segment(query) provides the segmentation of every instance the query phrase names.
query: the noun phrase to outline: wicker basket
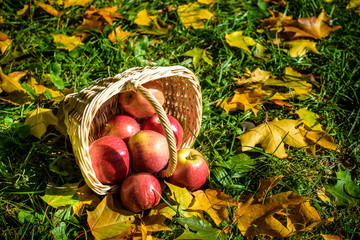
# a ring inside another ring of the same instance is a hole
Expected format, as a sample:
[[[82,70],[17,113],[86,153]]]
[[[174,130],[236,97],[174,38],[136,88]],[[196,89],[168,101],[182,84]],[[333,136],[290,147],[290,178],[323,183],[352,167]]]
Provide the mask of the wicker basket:
[[[117,114],[125,113],[122,109],[119,103],[119,93],[129,90],[133,90],[142,94],[154,107],[164,129],[168,143],[170,158],[167,168],[159,173],[159,177],[167,177],[171,175],[175,169],[177,162],[177,152],[174,135],[171,129],[169,121],[166,116],[167,113],[177,118],[184,129],[183,147],[190,147],[194,142],[200,130],[202,114],[202,106],[201,91],[199,83],[196,77],[191,71],[184,67],[180,66],[173,66],[171,67],[153,67],[133,68],[126,71],[113,77],[102,79],[95,85],[84,89],[77,93],[68,95],[63,102],[60,110],[58,114],[59,121],[65,124],[58,127],[59,131],[68,134],[71,142],[77,163],[86,182],[92,190],[98,194],[103,195],[110,191],[115,192],[119,191],[119,185],[104,185],[96,178],[89,155],[89,146],[92,142],[100,137],[101,131],[109,118]],[[165,101],[163,107],[146,88],[141,85],[150,81],[159,81],[164,85]]]

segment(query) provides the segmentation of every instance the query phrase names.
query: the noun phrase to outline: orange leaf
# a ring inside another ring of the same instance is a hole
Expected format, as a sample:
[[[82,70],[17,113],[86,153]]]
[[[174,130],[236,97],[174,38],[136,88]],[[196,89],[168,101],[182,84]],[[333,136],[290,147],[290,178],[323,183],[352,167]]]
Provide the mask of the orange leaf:
[[[39,6],[45,11],[51,15],[52,15],[59,18],[63,15],[64,12],[63,11],[59,11],[55,9],[55,8],[48,4],[43,3],[35,0],[34,3],[35,4]]]
[[[330,19],[326,14],[324,10],[322,10],[322,11],[317,18],[315,17],[310,17],[300,18],[297,20],[295,20],[291,23],[284,25],[283,24],[284,30],[282,31],[287,32],[293,32],[294,34],[291,38],[306,37],[317,39],[321,39],[329,35],[331,31],[335,31],[341,28],[341,26],[331,26],[329,25],[330,21]]]
[[[91,18],[91,16],[96,15],[100,15],[108,24],[112,25],[114,19],[118,18],[122,18],[122,16],[121,14],[117,12],[118,8],[118,6],[106,7],[100,9],[96,9],[96,7],[92,5],[89,10],[87,10],[84,14],[85,18]]]
[[[109,40],[110,40],[115,43],[117,42],[122,43],[123,43],[131,36],[135,35],[134,33],[126,32],[121,29],[121,26],[118,26],[117,28],[108,35]],[[121,45],[121,48],[124,48],[124,45]]]
[[[217,226],[222,222],[225,221],[229,222],[229,218],[227,208],[231,206],[236,206],[236,201],[231,197],[221,191],[221,189],[206,189],[205,191],[201,190],[196,191],[192,193],[195,197],[192,203],[188,209],[193,210],[199,210],[204,211],[209,214],[214,221]]]

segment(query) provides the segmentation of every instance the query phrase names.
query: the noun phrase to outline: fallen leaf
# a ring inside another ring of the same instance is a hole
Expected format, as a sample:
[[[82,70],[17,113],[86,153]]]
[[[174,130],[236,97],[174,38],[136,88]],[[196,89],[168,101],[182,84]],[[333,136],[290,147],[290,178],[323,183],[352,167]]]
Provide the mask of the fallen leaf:
[[[320,188],[320,189],[316,191],[318,198],[322,201],[326,203],[330,203],[331,199],[326,195],[326,191],[325,188]]]
[[[198,0],[199,3],[202,3],[207,5],[211,5],[212,3],[216,3],[216,0]]]
[[[72,207],[74,214],[78,216],[79,217],[81,217],[86,206],[91,206],[95,207],[100,203],[100,199],[99,198],[90,188],[87,184],[84,184],[82,187],[78,188],[77,192],[76,193],[78,197],[79,201],[72,206]]]
[[[254,88],[250,89],[244,88],[239,88],[234,91],[234,95],[224,100],[218,102],[216,106],[220,106],[222,108],[228,113],[231,111],[242,110],[246,112],[247,110],[251,109],[254,113],[256,116],[259,110],[259,105],[265,102],[265,97],[269,96],[268,94],[264,92],[259,88]]]
[[[309,205],[306,201],[308,201],[306,197],[299,196],[290,191],[288,192],[281,193],[262,199],[250,200],[250,204],[243,203],[238,210],[238,227],[242,234],[247,237],[252,238],[259,234],[274,237],[287,237],[293,235],[297,231],[301,230],[311,221],[321,221],[315,209]],[[282,222],[287,222],[285,227]]]
[[[170,31],[172,27],[173,26],[166,23],[162,20],[158,18],[154,18],[150,23],[150,27],[144,26],[138,30],[140,33],[144,34],[161,35],[168,34]]]
[[[194,195],[194,199],[191,205],[188,209],[193,210],[203,211],[209,214],[209,215],[213,220],[216,225],[218,225],[225,221],[229,223],[229,215],[227,211],[228,207],[236,206],[236,202],[233,198],[221,191],[221,189],[206,189],[205,191],[201,190],[196,191],[192,193]]]
[[[207,50],[194,47],[196,48],[193,49],[188,51],[181,55],[192,57],[193,57],[193,64],[196,69],[198,67],[201,60],[205,61],[207,63],[212,66],[213,65],[211,53],[210,54]]]
[[[25,92],[25,90],[23,89],[19,80],[26,75],[27,75],[28,72],[26,71],[21,71],[13,72],[7,75],[4,74],[1,68],[0,69],[0,93],[3,91],[9,94],[11,94],[15,92]]]
[[[321,235],[324,239],[325,240],[348,240],[350,239],[346,239],[342,237],[341,237],[338,235],[333,235],[321,234]]]
[[[261,70],[260,68],[256,68],[252,73],[247,67],[245,70],[245,72],[241,77],[241,79],[237,78],[234,79],[237,80],[237,84],[240,85],[248,85],[261,84],[266,82],[270,77],[272,73],[267,71]]]
[[[47,4],[34,0],[34,4],[38,5],[40,7],[45,11],[51,15],[55,16],[56,17],[60,18],[64,13],[63,11],[59,11],[53,7],[51,5]]]
[[[10,38],[7,34],[0,32],[0,50],[3,55],[9,48],[10,47],[13,40],[11,39]]]
[[[262,23],[260,24],[265,28],[269,28],[277,31],[281,31],[282,29],[282,25],[286,25],[288,22],[292,21],[292,17],[291,16],[287,16],[280,12],[275,10],[276,11],[269,10],[270,14],[271,12],[271,17],[261,20]]]
[[[79,201],[76,195],[75,195],[78,189],[78,187],[79,183],[69,183],[65,184],[62,186],[57,186],[53,183],[49,183],[46,188],[45,190],[45,194],[44,196],[40,196],[47,204],[54,208],[56,208],[75,204]]]
[[[42,135],[46,132],[48,126],[51,125],[55,125],[55,127],[58,123],[58,118],[53,114],[51,109],[39,108],[36,109],[25,114],[27,115],[24,125],[29,124],[31,127],[31,134],[35,136],[40,139],[41,139]]]
[[[360,14],[360,0],[350,0],[350,1],[346,7],[346,9],[354,9],[356,13]]]
[[[277,78],[271,78],[264,83],[263,90],[269,94],[277,93],[269,99],[278,99],[283,100],[301,96],[306,95],[312,90],[312,84],[307,81],[300,73],[289,67],[285,69],[285,76],[275,77]],[[280,91],[279,87],[284,87],[284,91]]]
[[[137,15],[137,17],[134,21],[135,24],[142,26],[151,26],[151,21],[152,21],[157,17],[155,16],[149,16],[147,11],[148,10],[144,9],[140,11],[139,11]]]
[[[120,201],[119,197],[108,193],[102,200],[99,204],[94,211],[87,211],[87,221],[89,225],[91,231],[95,238],[99,240],[114,237],[120,234],[126,235],[132,232],[135,228],[135,221],[136,219],[134,214],[121,208],[122,207],[118,204]]]
[[[81,41],[81,37],[77,36],[68,36],[64,34],[52,34],[53,38],[54,38],[54,42],[61,44],[65,46],[57,46],[58,49],[66,49],[69,51],[71,51],[80,45],[84,44]]]
[[[26,12],[29,8],[29,4],[25,4],[22,9],[17,11],[17,15],[20,16],[26,13]]]
[[[201,29],[205,27],[204,21],[202,20],[208,20],[214,16],[213,14],[206,9],[200,9],[200,5],[196,2],[192,3],[190,3],[186,5],[181,5],[179,6],[177,11],[179,16],[180,16],[181,21],[187,30],[190,26],[194,28],[195,29]]]
[[[122,18],[122,16],[121,14],[117,12],[118,8],[118,6],[105,7],[103,8],[98,9],[94,6],[93,5],[84,13],[84,17],[91,20],[92,16],[100,15],[107,23],[111,25],[113,24],[113,20],[118,18]]]
[[[301,39],[302,40],[297,40],[289,41],[284,43],[289,49],[289,55],[292,57],[300,57],[304,55],[309,51],[317,54],[321,54],[320,53],[316,48],[316,42],[313,42],[309,40]]]
[[[115,43],[120,43],[121,49],[126,47],[122,44],[121,43],[125,43],[129,37],[135,35],[134,33],[126,32],[121,29],[121,26],[118,26],[118,27],[108,35],[109,40],[110,40]]]
[[[300,18],[291,22],[289,22],[285,25],[283,25],[283,32],[289,32],[293,33],[292,39],[302,37],[307,37],[317,39],[321,39],[328,36],[332,32],[337,30],[341,28],[341,26],[330,26],[330,18],[326,14],[324,10],[322,10],[318,17],[308,17]]]
[[[226,239],[226,237],[225,233],[221,229],[215,228],[207,221],[204,219],[199,218],[192,216],[194,217],[186,218],[177,218],[177,220],[176,221],[185,227],[190,229],[191,231],[188,230],[184,231],[184,233],[175,239],[204,239],[211,240]]]
[[[360,203],[360,186],[358,185],[351,179],[350,170],[342,171],[344,170],[339,169],[336,173],[337,183],[334,185],[326,185],[324,186],[326,190],[327,191],[338,200],[335,202],[340,206],[345,206],[349,204],[359,205]]]
[[[263,0],[266,2],[270,2],[278,5],[285,6],[286,6],[287,2],[283,0]]]
[[[317,114],[313,112],[308,110],[308,107],[304,107],[295,111],[295,114],[297,114],[305,125],[306,125],[313,130],[322,131],[327,129],[320,123],[320,116]]]
[[[243,31],[236,31],[229,34],[225,34],[225,38],[227,43],[231,46],[237,47],[242,49],[249,54],[251,53],[249,46],[253,46],[255,45],[255,41],[250,37],[246,36],[243,35]]]
[[[34,89],[36,94],[39,95],[46,95],[47,93],[51,95],[51,99],[56,103],[60,102],[64,99],[64,95],[59,91],[53,88],[47,87],[38,83],[34,76],[30,75],[27,81],[26,82],[30,87]],[[48,95],[47,98],[49,98]]]
[[[300,128],[299,126],[299,130],[304,137],[312,144],[320,145],[322,147],[335,151],[339,151],[338,147],[337,146],[338,144],[334,142],[333,136],[322,130],[313,130],[305,126],[301,126]]]
[[[81,6],[85,7],[89,5],[93,0],[64,0],[64,9],[65,9],[69,7],[76,6]]]
[[[283,176],[284,175],[280,175],[278,176],[270,177],[261,181],[260,180],[259,186],[254,197],[255,199],[259,199],[265,197],[269,191],[273,188],[282,180]]]
[[[286,119],[280,120],[276,119],[270,122],[262,124],[242,134],[238,138],[241,142],[242,147],[242,151],[249,151],[253,149],[259,143],[266,153],[272,154],[279,158],[284,158],[288,156],[285,150],[285,144],[294,147],[299,148],[303,148],[309,146],[300,132],[297,127],[300,121],[301,120],[296,120]]]

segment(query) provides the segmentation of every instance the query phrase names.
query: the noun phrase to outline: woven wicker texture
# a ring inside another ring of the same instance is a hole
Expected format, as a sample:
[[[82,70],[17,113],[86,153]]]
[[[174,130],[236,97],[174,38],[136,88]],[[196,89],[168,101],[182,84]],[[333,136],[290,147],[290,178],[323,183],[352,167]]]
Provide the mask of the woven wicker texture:
[[[170,67],[155,67],[133,68],[126,71],[113,77],[102,79],[95,85],[84,89],[77,93],[71,94],[66,97],[58,114],[58,118],[64,122],[64,128],[58,127],[63,133],[65,128],[72,145],[76,160],[82,172],[83,177],[91,189],[98,194],[103,195],[110,191],[115,192],[119,191],[119,185],[105,185],[99,182],[92,168],[88,150],[91,143],[100,137],[101,132],[109,118],[117,114],[125,113],[122,109],[119,102],[119,93],[129,90],[133,90],[139,92],[151,103],[159,117],[165,131],[166,136],[170,153],[170,159],[167,169],[162,171],[159,175],[163,177],[171,175],[176,166],[177,159],[175,139],[168,120],[165,114],[169,114],[177,118],[184,129],[183,147],[191,147],[195,140],[200,130],[202,114],[202,106],[201,91],[199,83],[196,77],[191,71],[184,67],[180,66],[174,66]],[[141,85],[151,81],[159,81],[164,87],[165,102],[163,106],[159,105],[158,101]],[[140,123],[143,120],[137,119]]]

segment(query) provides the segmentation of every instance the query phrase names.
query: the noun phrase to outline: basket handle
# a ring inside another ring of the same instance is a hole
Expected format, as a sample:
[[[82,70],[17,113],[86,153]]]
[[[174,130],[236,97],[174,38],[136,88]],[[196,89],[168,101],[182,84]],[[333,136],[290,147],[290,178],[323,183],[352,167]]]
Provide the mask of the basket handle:
[[[157,115],[164,130],[166,139],[167,139],[169,152],[169,162],[167,168],[159,172],[158,175],[161,177],[170,177],[175,170],[177,163],[177,149],[174,134],[169,121],[166,113],[162,106],[149,90],[144,87],[134,80],[130,80],[127,87],[141,94],[153,107]]]

